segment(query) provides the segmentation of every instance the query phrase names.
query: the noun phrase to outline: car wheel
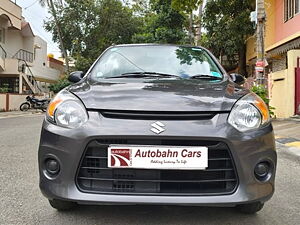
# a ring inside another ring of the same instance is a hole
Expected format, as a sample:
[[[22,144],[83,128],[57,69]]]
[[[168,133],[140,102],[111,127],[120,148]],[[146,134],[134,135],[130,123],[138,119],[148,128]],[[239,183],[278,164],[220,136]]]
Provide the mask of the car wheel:
[[[258,202],[253,202],[255,203],[244,204],[236,206],[237,210],[242,213],[247,214],[254,214],[262,209],[264,205],[264,203]]]
[[[28,111],[30,107],[30,104],[28,103],[22,103],[20,106],[20,110],[23,111]]]
[[[53,200],[49,200],[50,205],[54,208],[59,211],[65,211],[73,209],[77,204],[73,202],[66,201],[54,199]]]

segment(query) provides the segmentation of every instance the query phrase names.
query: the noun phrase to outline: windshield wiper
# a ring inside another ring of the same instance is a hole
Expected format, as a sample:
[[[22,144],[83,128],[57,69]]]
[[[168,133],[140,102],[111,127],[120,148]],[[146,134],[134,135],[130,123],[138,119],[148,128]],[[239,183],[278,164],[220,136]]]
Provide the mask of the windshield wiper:
[[[178,76],[170,74],[159,73],[155,72],[131,72],[127,73],[124,73],[120,75],[116,76],[108,77],[105,79],[118,78],[135,78],[152,77],[178,77]]]
[[[222,77],[218,77],[208,74],[198,74],[196,75],[191,76],[188,78],[193,79],[203,79],[216,80],[220,80],[224,79]]]

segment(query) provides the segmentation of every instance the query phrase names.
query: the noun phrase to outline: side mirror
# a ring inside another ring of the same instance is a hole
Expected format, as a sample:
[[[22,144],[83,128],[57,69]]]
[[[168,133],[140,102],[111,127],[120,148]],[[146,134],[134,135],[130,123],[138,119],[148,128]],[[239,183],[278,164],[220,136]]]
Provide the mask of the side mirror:
[[[230,74],[231,79],[232,77],[233,82],[234,82],[239,85],[241,85],[245,83],[245,79],[242,75],[234,73]]]
[[[70,73],[70,74],[68,78],[69,81],[73,83],[77,83],[78,82],[82,79],[84,75],[83,71],[77,71]]]

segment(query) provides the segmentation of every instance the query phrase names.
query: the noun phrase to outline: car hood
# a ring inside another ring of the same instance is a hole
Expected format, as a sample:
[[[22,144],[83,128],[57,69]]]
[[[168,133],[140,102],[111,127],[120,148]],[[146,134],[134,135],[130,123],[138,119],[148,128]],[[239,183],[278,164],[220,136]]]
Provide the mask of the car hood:
[[[80,98],[87,109],[93,109],[98,110],[102,109],[111,110],[124,110],[147,111],[179,111],[209,112],[230,111],[235,102],[241,97],[250,92],[242,88],[227,80],[221,82],[197,80],[167,79],[159,79],[155,80],[139,79],[130,78],[130,79],[112,79],[99,82],[89,81],[85,80],[69,87],[68,90]]]

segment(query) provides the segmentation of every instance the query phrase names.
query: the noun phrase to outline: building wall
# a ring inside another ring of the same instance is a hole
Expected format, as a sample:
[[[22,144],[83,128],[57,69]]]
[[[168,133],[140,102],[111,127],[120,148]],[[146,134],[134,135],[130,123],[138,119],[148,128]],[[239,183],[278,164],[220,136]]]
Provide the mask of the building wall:
[[[3,111],[5,111],[6,107],[6,94],[1,94],[0,92],[0,112]]]
[[[288,75],[288,70],[281,70],[283,71],[278,71],[269,75],[272,80],[272,84],[270,88],[270,92],[269,94],[271,98],[270,102],[270,106],[274,107],[275,108],[274,112],[276,117],[279,118],[285,118],[286,116],[285,107],[286,109],[286,102],[284,101],[286,97],[287,96],[282,94],[286,91],[286,81],[284,80]]]
[[[285,22],[284,19],[284,0],[265,0],[266,21],[265,28],[265,46],[266,52],[276,47],[296,38],[300,36],[300,13],[296,14],[293,18]],[[248,39],[247,44],[247,63],[251,59],[256,57],[255,47],[256,45],[256,37]]]
[[[21,24],[22,16],[21,18],[22,11],[21,7],[20,7],[9,0],[0,0],[1,1],[0,8],[0,16],[4,14],[9,17],[9,18],[11,22],[13,27],[17,29],[21,29]]]
[[[297,61],[297,57],[300,57],[300,50],[292,50],[287,52],[287,60],[288,68],[285,70],[278,71],[270,74],[271,79],[270,96],[271,100],[269,101],[271,106],[275,107],[275,115],[279,118],[287,118],[293,116],[295,112],[295,70]]]
[[[24,72],[28,75],[33,74],[36,80],[42,82],[43,86],[47,86],[59,79],[62,70],[54,67],[56,66],[48,67],[47,50],[47,43],[39,37],[34,35],[30,26],[22,17],[22,8],[18,6],[9,0],[0,0],[0,28],[5,28],[5,42],[0,44],[7,53],[7,57],[3,60],[1,57],[0,66],[0,80],[2,76],[2,80],[9,78],[9,84],[12,79],[20,76],[20,67],[24,63],[12,57],[20,50],[24,50],[32,53],[34,58],[32,63],[30,54],[24,55],[24,58],[29,66]],[[43,91],[47,92],[46,87]],[[20,88],[19,92],[21,93],[22,89]]]
[[[28,95],[11,94],[9,94],[9,110],[12,111],[19,110],[20,106],[23,102],[26,102],[26,98]]]
[[[276,58],[272,60],[272,72],[275,72],[287,69],[287,57],[285,54],[280,57]]]
[[[275,19],[276,26],[275,33],[275,41],[278,42],[290,36],[300,32],[300,14],[297,14],[291,19],[286,22],[284,22],[284,5],[283,0],[277,0],[275,6],[276,4],[275,11],[276,16]]]
[[[41,67],[42,66],[46,66],[47,60],[47,43],[42,39],[38,36],[35,36],[34,39],[34,44],[36,47],[34,51],[34,61],[33,66]]]
[[[65,72],[65,68],[62,61],[56,59],[51,57],[49,57],[47,58],[48,64],[48,66],[53,69],[59,70],[61,75],[63,75]]]
[[[276,29],[277,23],[276,25],[276,20],[278,17],[277,13],[276,15],[278,9],[276,8],[277,2],[282,2],[283,5],[283,0],[265,0],[266,21],[265,28],[265,47],[267,48],[272,45],[276,42],[275,35]]]
[[[32,67],[31,70],[32,71],[34,76],[36,79],[37,80],[50,80],[54,82],[55,81],[59,79],[60,73],[59,71],[45,66],[46,67],[42,67],[41,66],[37,67]]]
[[[266,0],[265,2],[267,19],[266,26],[266,33],[265,44],[266,52],[277,47],[300,36],[300,13],[297,14],[292,18],[285,22],[284,19],[284,0]]]
[[[275,36],[275,30],[276,24],[275,20],[276,16],[276,2],[279,1],[284,1],[282,0],[265,0],[266,21],[265,28],[265,48],[267,48],[271,46],[276,43]],[[246,60],[248,63],[251,59],[256,58],[256,36],[252,36],[247,40],[246,49],[247,47],[246,54]]]
[[[35,37],[22,37],[23,42],[21,50],[22,49],[28,51],[32,53],[33,53],[34,49],[34,41]]]
[[[256,38],[254,36],[250,37],[247,41],[246,48],[246,62],[248,62],[252,59],[255,58],[257,53],[256,52]]]
[[[37,80],[41,80],[45,79],[54,81],[58,79],[60,75],[60,71],[52,68],[48,67],[47,58],[47,43],[42,39],[38,36],[34,36],[34,45],[39,48],[35,48],[34,52],[35,56],[35,59],[32,66],[31,70],[36,78]]]
[[[26,102],[26,96],[27,98],[28,94],[15,94],[9,93],[11,94],[6,94],[0,93],[0,112],[3,111],[14,111],[19,110],[21,104],[25,102]],[[42,99],[50,97],[41,95],[37,96],[36,94],[35,98]],[[8,109],[7,107],[8,105]]]
[[[8,55],[8,58],[14,57],[12,56],[17,53],[19,50],[23,48],[23,38],[21,34],[21,31],[17,30],[8,30],[10,31],[6,32],[6,41],[4,45],[2,45],[6,51]]]

